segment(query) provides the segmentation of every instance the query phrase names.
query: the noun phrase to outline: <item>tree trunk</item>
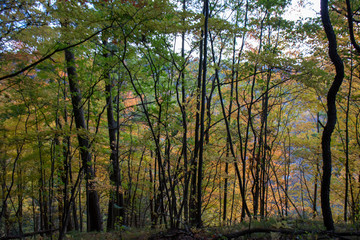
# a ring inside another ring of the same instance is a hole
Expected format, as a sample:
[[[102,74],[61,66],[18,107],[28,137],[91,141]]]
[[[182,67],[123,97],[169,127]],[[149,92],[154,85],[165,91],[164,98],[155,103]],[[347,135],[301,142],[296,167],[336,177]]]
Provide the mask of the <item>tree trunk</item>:
[[[124,220],[124,209],[123,194],[119,192],[121,184],[121,180],[118,155],[119,157],[118,148],[118,142],[117,137],[118,127],[117,123],[114,118],[113,109],[113,103],[112,90],[113,82],[110,75],[110,69],[106,66],[106,71],[104,74],[106,84],[105,85],[106,100],[107,110],[107,116],[109,136],[111,153],[110,156],[110,162],[112,166],[110,172],[110,181],[113,188],[110,193],[109,204],[108,208],[107,231],[115,230],[115,222],[122,223]],[[105,53],[104,55],[105,59],[109,57],[109,53]],[[105,47],[107,46],[107,42],[103,41]]]
[[[205,121],[205,111],[206,105],[205,107],[206,95],[206,87],[207,65],[207,46],[208,30],[209,8],[209,0],[204,0],[204,13],[205,17],[204,30],[204,51],[202,75],[201,96],[200,121],[200,128],[199,151],[198,171],[197,182],[197,199],[196,206],[197,204],[196,211],[196,227],[202,227],[202,189],[203,167],[203,161],[204,143]]]
[[[353,17],[353,13],[351,7],[350,0],[346,0],[347,12],[348,25],[350,38],[352,45],[356,50],[359,55],[360,55],[360,47],[357,43],[355,39],[353,25],[353,21],[354,21]]]
[[[349,120],[350,104],[351,90],[352,86],[353,68],[353,57],[351,53],[350,75],[348,92],[347,97],[347,101],[345,121],[345,161],[345,189],[344,210],[344,221],[347,222],[348,218],[347,213],[348,215],[348,205],[349,185],[350,179],[349,158]]]
[[[182,120],[183,134],[182,141],[183,147],[182,145],[183,151],[182,149],[184,165],[185,179],[183,196],[184,220],[185,225],[188,225],[189,221],[189,215],[188,211],[189,211],[188,201],[190,177],[190,173],[188,169],[188,160],[187,147],[188,149],[187,140],[187,134],[188,136],[187,129],[187,120],[186,105],[185,78],[185,62],[181,73],[181,92],[182,96],[181,101],[180,108],[182,115]],[[185,31],[183,31],[182,34],[182,38],[181,55],[182,59],[185,59]],[[183,0],[183,12],[187,11],[186,10],[186,0]],[[185,26],[185,19],[183,19],[183,23]],[[181,211],[178,213],[181,214]]]
[[[80,153],[85,175],[86,183],[87,212],[88,218],[88,231],[102,231],[102,218],[100,210],[99,197],[97,192],[95,189],[95,184],[93,181],[95,176],[91,160],[90,147],[90,143],[88,137],[84,134],[79,133],[77,134],[80,149]],[[75,66],[75,60],[74,55],[70,49],[66,49],[65,52],[65,58],[67,66],[67,71],[71,95],[71,98],[75,120],[77,130],[84,131],[86,128],[85,119],[82,104],[82,98],[80,90],[78,84],[78,78]]]
[[[200,117],[201,99],[200,101],[201,80],[201,76],[203,65],[203,31],[201,31],[201,35],[199,47],[199,65],[197,82],[196,97],[196,105],[195,128],[195,144],[191,161],[191,184],[190,188],[189,209],[189,218],[191,226],[196,226],[196,204],[197,198],[196,200],[197,179],[198,157],[199,147]]]
[[[329,44],[329,55],[336,69],[336,75],[334,80],[328,92],[327,97],[327,115],[328,119],[323,131],[322,140],[323,172],[322,180],[321,185],[321,202],[324,225],[328,231],[335,231],[332,215],[330,201],[330,184],[332,167],[331,148],[331,136],[336,124],[337,119],[336,104],[336,96],[339,89],[342,83],[344,76],[344,68],[343,63],[340,57],[337,52],[337,45],[335,33],[334,33],[330,19],[328,9],[328,0],[321,0],[321,17],[324,29],[326,33]]]

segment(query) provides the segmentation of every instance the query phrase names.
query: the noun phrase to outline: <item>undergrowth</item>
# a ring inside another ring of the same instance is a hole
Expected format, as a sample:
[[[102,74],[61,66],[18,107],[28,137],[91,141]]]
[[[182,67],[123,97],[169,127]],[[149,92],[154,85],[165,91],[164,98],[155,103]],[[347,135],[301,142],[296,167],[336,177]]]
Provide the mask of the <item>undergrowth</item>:
[[[236,238],[235,239],[298,239],[333,239],[330,237],[324,237],[321,233],[326,232],[323,223],[320,219],[306,219],[308,220],[291,218],[271,218],[267,219],[254,219],[229,226],[218,226],[214,227],[210,226],[206,226],[201,229],[191,229],[191,232],[203,239],[227,239],[223,236],[232,233],[240,232],[249,229],[288,229],[294,232],[294,233],[302,231],[309,232],[304,234],[296,235],[286,235],[274,232],[268,233],[254,233]],[[67,233],[65,239],[68,240],[146,240],[152,236],[159,235],[160,232],[166,231],[165,229],[135,228],[126,228],[125,230],[110,232],[93,232],[89,233],[85,232],[71,232]],[[336,232],[360,232],[360,223],[350,223],[338,222],[335,224]],[[360,237],[346,237],[346,239],[360,239]],[[38,236],[34,239],[50,239]],[[51,239],[57,239],[55,233]]]

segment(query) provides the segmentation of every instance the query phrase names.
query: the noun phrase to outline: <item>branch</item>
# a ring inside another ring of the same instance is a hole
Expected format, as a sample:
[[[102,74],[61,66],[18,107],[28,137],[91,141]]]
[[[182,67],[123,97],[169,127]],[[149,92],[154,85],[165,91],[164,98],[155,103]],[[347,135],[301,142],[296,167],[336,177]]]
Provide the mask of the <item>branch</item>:
[[[50,53],[44,56],[38,60],[23,68],[11,74],[5,75],[1,77],[0,76],[0,81],[4,80],[8,78],[14,77],[34,67],[40,63],[48,59],[56,53],[59,52],[66,50],[79,45],[89,40],[100,33],[112,27],[113,24],[111,24],[111,25],[100,30],[94,33],[81,41],[74,44],[69,45],[65,47],[61,47],[56,49]]]
[[[351,42],[353,46],[356,50],[359,55],[360,55],[360,47],[356,42],[354,35],[353,22],[353,14],[351,9],[350,0],[346,0],[347,10],[347,17],[349,30],[350,38]]]

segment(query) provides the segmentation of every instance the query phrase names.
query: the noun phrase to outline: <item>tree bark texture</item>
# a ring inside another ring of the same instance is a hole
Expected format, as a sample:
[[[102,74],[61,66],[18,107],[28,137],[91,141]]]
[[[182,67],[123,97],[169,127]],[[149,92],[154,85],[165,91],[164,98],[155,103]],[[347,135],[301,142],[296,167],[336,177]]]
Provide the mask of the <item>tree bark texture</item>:
[[[204,13],[205,17],[204,30],[204,46],[203,69],[202,76],[201,97],[201,101],[200,124],[200,129],[199,152],[198,172],[197,191],[197,206],[196,223],[197,227],[202,227],[202,189],[203,167],[203,161],[204,143],[205,121],[205,115],[206,87],[207,65],[207,46],[208,30],[209,8],[209,4],[208,0],[204,0]]]
[[[88,231],[102,231],[102,219],[100,209],[98,192],[95,189],[95,185],[93,181],[95,175],[91,161],[90,146],[90,142],[88,138],[85,134],[78,133],[77,135],[80,149],[80,153],[85,175],[87,192],[86,194],[88,221]],[[66,59],[68,77],[71,95],[72,106],[77,130],[85,130],[86,128],[85,119],[82,104],[82,97],[81,92],[78,85],[78,77],[75,66],[75,58],[73,52],[69,49],[65,49],[65,61]]]
[[[107,231],[115,230],[115,223],[120,220],[123,223],[125,215],[124,208],[123,194],[119,190],[121,183],[121,179],[118,155],[119,157],[117,139],[118,126],[115,120],[113,112],[113,103],[112,90],[113,82],[110,75],[110,70],[108,66],[104,75],[104,77],[106,82],[105,86],[107,113],[108,128],[111,152],[110,157],[110,161],[112,165],[110,172],[110,178],[111,184],[114,188],[114,190],[111,190],[108,209]],[[108,58],[110,54],[105,52],[104,57]],[[104,46],[107,47],[107,42],[103,41]]]
[[[337,119],[336,100],[336,96],[343,81],[344,75],[344,66],[342,61],[337,52],[337,43],[335,34],[330,20],[328,8],[328,0],[321,0],[321,17],[323,25],[329,44],[329,56],[336,69],[336,75],[327,95],[327,115],[328,119],[323,131],[322,140],[323,172],[321,187],[321,203],[324,225],[328,231],[334,231],[334,224],[332,216],[330,201],[330,186],[332,166],[331,149],[331,136],[336,124]]]
[[[352,45],[356,50],[359,55],[360,55],[360,47],[357,43],[355,39],[353,25],[353,13],[351,7],[350,0],[346,0],[347,12],[348,26],[349,30],[350,38]]]

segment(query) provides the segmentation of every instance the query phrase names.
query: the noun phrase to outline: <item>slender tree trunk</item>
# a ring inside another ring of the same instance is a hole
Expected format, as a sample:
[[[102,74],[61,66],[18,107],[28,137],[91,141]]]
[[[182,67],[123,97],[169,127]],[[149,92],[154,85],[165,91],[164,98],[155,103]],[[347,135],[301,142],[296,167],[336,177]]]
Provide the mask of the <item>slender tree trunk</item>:
[[[331,145],[331,136],[336,124],[337,119],[336,104],[336,96],[339,89],[342,83],[344,76],[344,68],[343,63],[340,57],[337,52],[337,46],[336,37],[334,32],[332,26],[329,15],[328,6],[328,0],[321,0],[321,17],[324,29],[326,33],[328,39],[329,45],[329,55],[336,69],[336,75],[334,80],[328,92],[327,97],[327,113],[328,119],[323,131],[322,140],[323,172],[322,180],[321,185],[321,202],[323,218],[324,224],[327,230],[331,231],[335,231],[331,208],[330,201],[330,184],[332,168]]]
[[[242,182],[241,175],[237,161],[236,155],[233,144],[232,137],[230,129],[230,125],[228,117],[227,117],[223,98],[221,88],[219,73],[218,69],[215,69],[215,77],[217,88],[219,95],[223,118],[225,122],[227,137],[227,141],[231,155],[233,160],[236,176],[237,176],[240,188],[240,192],[243,200],[244,199],[246,198],[245,193],[245,191],[243,187],[244,186]],[[214,48],[213,41],[211,41],[211,47],[213,58],[213,62],[216,63],[215,58],[215,52]],[[248,216],[250,216],[250,214],[249,210],[245,201],[243,201],[243,207]]]
[[[288,137],[288,145],[286,148],[286,137],[284,140],[284,144],[285,162],[285,185],[284,189],[285,193],[285,216],[288,216],[289,203],[288,198],[289,181],[290,175],[290,171],[291,155],[290,148],[291,150],[290,133],[289,129],[287,129]],[[288,156],[286,157],[286,152],[288,152],[287,154]],[[287,150],[288,148],[288,151]]]
[[[350,0],[346,0],[347,12],[348,25],[350,38],[352,45],[356,50],[359,55],[360,55],[360,47],[357,43],[355,39],[353,25],[353,21],[354,21],[353,17],[353,13],[351,7]]]
[[[199,148],[199,143],[200,121],[201,101],[200,97],[201,85],[203,62],[203,41],[204,43],[203,36],[203,31],[201,31],[201,35],[199,47],[199,65],[197,82],[196,95],[196,104],[195,127],[195,144],[193,154],[191,161],[191,184],[190,191],[189,206],[189,210],[190,226],[196,226],[196,214],[197,212],[196,207],[197,181],[198,158]]]
[[[113,188],[110,193],[108,211],[107,227],[107,231],[115,230],[115,223],[120,223],[124,221],[124,209],[123,194],[119,192],[119,188],[121,185],[121,179],[118,155],[119,157],[117,139],[118,125],[114,118],[113,109],[113,103],[112,90],[113,82],[110,75],[110,70],[108,66],[106,66],[106,72],[104,73],[105,81],[105,87],[107,110],[107,116],[110,145],[111,152],[110,157],[110,162],[112,166],[110,172],[110,181]],[[104,56],[106,59],[109,58],[109,53],[105,53]],[[107,41],[103,41],[105,48],[107,47]]]
[[[39,124],[37,114],[37,109],[35,106],[35,120],[36,128],[38,133],[37,138],[37,144],[39,156],[40,165],[39,168],[40,177],[39,182],[39,197],[40,217],[40,230],[48,230],[47,206],[45,179],[47,179],[46,178],[44,166],[44,160],[42,156],[43,149],[43,144],[39,136],[40,132]]]
[[[20,166],[18,169],[17,192],[18,207],[16,211],[16,217],[18,225],[18,227],[20,235],[24,234],[23,233],[23,194],[22,192],[23,188],[23,182],[22,169]]]
[[[162,124],[161,120],[162,112],[162,104],[159,98],[158,91],[158,87],[157,85],[159,80],[159,76],[156,76],[158,72],[155,72],[155,87],[154,85],[155,93],[155,98],[157,103],[159,107],[159,111],[157,119],[157,128],[154,128],[154,125],[150,118],[150,115],[144,101],[144,93],[140,92],[138,88],[135,84],[135,80],[129,68],[125,62],[125,59],[122,59],[122,63],[124,67],[127,72],[134,90],[140,99],[143,110],[155,144],[155,156],[157,164],[159,181],[159,187],[160,193],[157,199],[159,201],[160,213],[166,227],[167,221],[165,213],[164,199],[166,196],[169,203],[171,199],[169,189],[166,183],[165,170],[162,158],[160,142],[160,128]],[[126,39],[124,41],[125,49],[126,51],[127,44]],[[152,62],[149,60],[149,64],[153,67]]]
[[[239,99],[239,80],[238,75],[239,77],[239,71],[237,70],[236,69],[235,76],[236,81],[235,86],[235,98],[238,110],[237,111],[236,121],[237,123],[237,131],[240,142],[239,146],[240,150],[240,155],[242,163],[242,176],[240,176],[240,179],[243,185],[240,188],[242,192],[241,194],[242,196],[246,196],[246,185],[247,187],[246,178],[246,161],[247,145],[246,140],[243,147],[243,138],[241,132],[241,128],[240,124],[241,106]],[[238,56],[238,63],[240,63],[241,58],[245,43],[246,32],[244,32],[242,37],[242,41]],[[245,218],[245,205],[247,209],[246,197],[242,198],[241,221]],[[248,0],[246,0],[245,10],[244,29],[248,28],[247,27],[248,19],[248,6],[249,8]],[[234,199],[234,194],[233,197]]]
[[[94,170],[92,164],[90,150],[90,142],[88,138],[85,134],[78,133],[78,140],[80,149],[80,153],[85,175],[86,183],[87,210],[88,218],[88,231],[102,231],[102,218],[100,209],[99,198],[97,191],[95,189],[95,184],[93,181],[95,177]],[[84,113],[82,105],[82,98],[80,90],[78,84],[78,78],[75,66],[75,58],[73,52],[68,48],[65,52],[65,58],[67,66],[67,71],[71,95],[71,99],[72,103],[76,126],[77,129],[83,131],[88,128],[86,127]]]
[[[255,167],[255,173],[254,186],[256,189],[254,189],[253,193],[254,197],[253,204],[253,211],[255,216],[257,215],[258,199],[256,191],[258,183],[259,159],[255,155],[256,144],[257,142],[256,138],[256,134],[253,127],[253,117],[252,110],[254,104],[256,80],[258,72],[257,73],[258,68],[258,64],[256,61],[253,73],[252,83],[251,84],[250,101],[247,106],[248,118],[246,126],[245,139],[244,146],[243,157],[244,161],[246,160],[247,156],[247,150],[249,142],[250,134],[250,127],[253,131],[254,139],[253,154],[252,158],[255,162],[256,160]],[[259,43],[258,54],[260,54],[262,49],[263,40],[264,22],[268,14],[267,11],[262,19],[260,25],[260,36]],[[242,220],[245,216],[245,209],[244,209],[242,211]]]
[[[1,199],[3,200],[6,198],[7,192],[7,182],[6,178],[7,166],[6,162],[7,156],[7,152],[5,148],[5,144],[1,142],[0,143],[0,154],[1,174]],[[1,228],[0,231],[4,231],[5,235],[8,236],[10,232],[10,224],[9,220],[10,214],[8,207],[8,205],[6,201],[2,201],[2,206],[0,220],[0,224]],[[3,131],[4,134],[3,139],[7,138],[6,137],[6,133],[7,132]]]
[[[209,4],[208,0],[204,0],[204,13],[205,17],[204,30],[204,48],[202,76],[201,95],[200,121],[200,129],[199,150],[199,154],[197,182],[197,191],[196,224],[197,227],[202,227],[202,190],[203,168],[203,163],[204,143],[205,121],[205,111],[206,105],[205,107],[206,97],[206,89],[207,67],[207,48],[208,30],[209,8]]]
[[[351,90],[352,86],[353,68],[353,58],[352,53],[351,51],[350,75],[348,92],[347,97],[347,103],[346,110],[345,115],[346,113],[345,120],[345,169],[346,173],[345,174],[345,189],[344,210],[344,221],[347,222],[348,218],[347,213],[348,215],[348,202],[350,176],[349,161],[349,120],[350,104]]]
[[[319,154],[317,154],[316,157],[316,165],[314,182],[314,186],[313,203],[312,209],[313,211],[313,218],[315,218],[318,214],[317,207],[317,203],[318,185],[318,181],[320,170],[320,162],[319,164],[320,158]],[[319,135],[320,131],[320,115],[318,111],[317,116],[317,124],[316,122],[317,132]],[[318,148],[320,154],[320,146]]]
[[[261,177],[261,184],[262,186],[260,194],[260,213],[261,217],[265,217],[267,213],[266,212],[266,207],[265,209],[266,201],[266,193],[268,189],[268,180],[267,165],[268,151],[270,155],[271,149],[268,144],[268,116],[270,111],[269,108],[269,89],[272,73],[271,74],[272,69],[270,67],[267,72],[267,76],[265,93],[263,103],[262,117],[263,133],[261,137],[263,138],[262,152],[261,169],[262,172]],[[269,37],[269,46],[270,44],[270,35]]]
[[[233,144],[229,142],[229,138],[227,138],[227,149],[226,153],[227,159],[225,163],[225,173],[226,175],[224,181],[224,197],[223,212],[223,216],[222,220],[226,225],[227,215],[227,208],[228,188],[228,174],[229,166],[228,159],[230,148],[229,149],[229,144]],[[229,114],[228,119],[229,125],[231,122],[231,116],[233,101],[234,88],[235,72],[235,57],[236,39],[236,35],[234,35],[233,39],[232,60],[231,81],[230,95],[229,104]],[[236,26],[237,24],[237,16],[236,18]]]
[[[190,177],[190,173],[188,169],[188,160],[187,147],[188,149],[187,140],[187,122],[186,105],[185,78],[185,64],[181,73],[181,112],[182,118],[183,136],[182,141],[183,147],[182,145],[183,150],[182,151],[184,159],[185,184],[184,189],[183,198],[184,204],[183,202],[184,208],[184,221],[187,226],[189,223],[189,191]],[[182,59],[185,59],[185,34],[184,30],[181,34],[181,55]],[[186,0],[183,0],[183,12],[187,11],[186,10]],[[183,19],[183,22],[185,26],[185,19]]]

